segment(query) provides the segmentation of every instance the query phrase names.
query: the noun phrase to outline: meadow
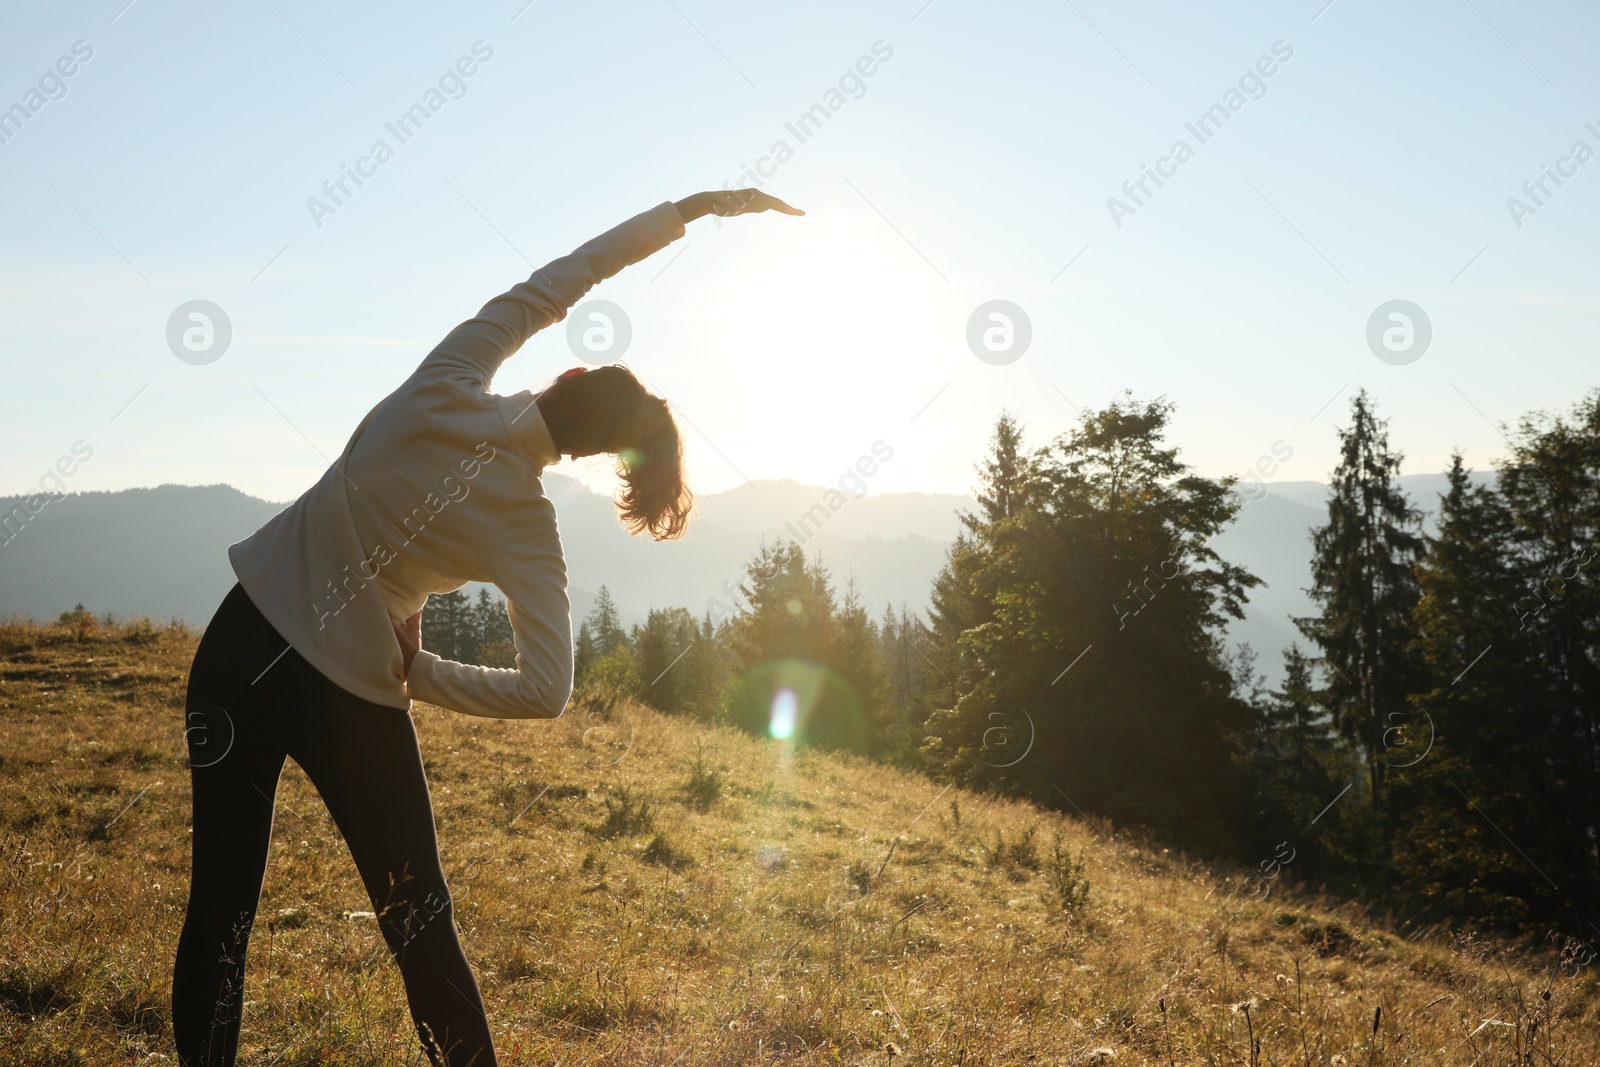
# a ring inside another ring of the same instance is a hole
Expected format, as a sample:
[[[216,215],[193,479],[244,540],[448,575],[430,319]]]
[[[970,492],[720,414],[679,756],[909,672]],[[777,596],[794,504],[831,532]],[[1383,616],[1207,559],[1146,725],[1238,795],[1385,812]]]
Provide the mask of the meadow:
[[[919,1064],[1593,1064],[1600,1061],[1600,993],[1589,957],[1536,942],[1506,943],[1460,931],[1408,928],[1292,883],[1293,867],[1220,866],[1168,849],[1140,832],[956,789],[856,757],[806,750],[626,704],[576,703],[558,721],[502,722],[415,708],[465,947],[478,972],[504,1063],[580,1065]],[[188,888],[188,789],[182,695],[196,636],[182,627],[84,621],[76,626],[13,622],[0,628],[0,1067],[170,1063],[168,973]],[[241,1062],[256,1067],[418,1063],[400,984],[343,844],[304,775],[291,764],[282,779],[272,853],[251,947]]]

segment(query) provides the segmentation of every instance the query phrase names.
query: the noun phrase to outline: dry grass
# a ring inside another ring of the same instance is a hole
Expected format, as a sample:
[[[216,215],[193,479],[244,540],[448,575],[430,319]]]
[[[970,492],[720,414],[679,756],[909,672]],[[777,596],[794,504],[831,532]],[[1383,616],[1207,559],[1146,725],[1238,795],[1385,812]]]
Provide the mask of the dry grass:
[[[507,1064],[1074,1064],[1594,1064],[1600,1049],[1595,975],[1558,976],[1552,958],[1518,957],[1485,944],[1400,939],[1350,908],[1276,887],[1266,901],[1247,901],[1201,865],[1123,834],[1110,842],[1079,820],[957,791],[865,761],[804,752],[628,707],[606,721],[577,707],[557,722],[493,722],[417,708],[457,913]],[[181,698],[193,636],[141,625],[87,632],[16,624],[0,630],[0,1066],[170,1062],[168,970],[187,890],[187,790]],[[415,1063],[416,1047],[397,980],[362,892],[345,850],[308,781],[292,766],[286,774],[248,980],[243,1063],[260,1066]]]

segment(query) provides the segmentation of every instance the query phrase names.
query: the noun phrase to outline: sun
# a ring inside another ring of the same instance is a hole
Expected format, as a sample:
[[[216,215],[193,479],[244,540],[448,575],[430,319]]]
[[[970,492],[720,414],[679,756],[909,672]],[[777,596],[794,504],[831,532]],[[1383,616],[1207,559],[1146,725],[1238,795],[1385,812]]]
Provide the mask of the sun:
[[[834,225],[785,235],[739,266],[720,287],[712,342],[728,352],[740,353],[738,387],[748,396],[765,398],[751,419],[766,419],[769,431],[792,427],[795,441],[773,432],[770,446],[815,449],[832,440],[846,451],[859,448],[857,439],[871,432],[887,398],[898,394],[909,371],[933,352],[943,303],[942,283],[904,248]]]

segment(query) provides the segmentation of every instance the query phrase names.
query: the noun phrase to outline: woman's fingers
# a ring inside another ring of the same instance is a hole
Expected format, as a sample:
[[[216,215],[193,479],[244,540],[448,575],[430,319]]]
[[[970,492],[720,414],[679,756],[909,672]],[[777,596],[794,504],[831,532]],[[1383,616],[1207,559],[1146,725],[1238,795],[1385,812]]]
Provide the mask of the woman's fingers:
[[[403,671],[407,676],[415,655],[422,648],[421,623],[422,609],[420,609],[403,623],[392,623],[395,633],[403,654]]]
[[[756,189],[743,189],[713,193],[714,212],[720,216],[730,216],[772,210],[795,216],[804,215],[805,212],[790,205],[778,198]]]
[[[806,211],[794,207],[779,198],[762,193],[761,197],[767,202],[763,210],[773,210],[790,215],[803,216]]]

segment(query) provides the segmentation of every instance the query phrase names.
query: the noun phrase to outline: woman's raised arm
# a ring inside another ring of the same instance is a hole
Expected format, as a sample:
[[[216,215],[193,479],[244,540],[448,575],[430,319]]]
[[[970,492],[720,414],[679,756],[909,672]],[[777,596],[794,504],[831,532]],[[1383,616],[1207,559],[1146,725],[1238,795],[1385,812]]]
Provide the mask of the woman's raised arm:
[[[448,377],[463,387],[487,390],[497,370],[532,334],[565,317],[568,310],[596,284],[657,251],[683,235],[685,223],[708,214],[728,216],[772,210],[798,215],[804,213],[756,189],[700,192],[675,203],[665,202],[632,218],[539,269],[527,279],[487,303],[476,316],[453,329],[425,359],[413,377]]]

